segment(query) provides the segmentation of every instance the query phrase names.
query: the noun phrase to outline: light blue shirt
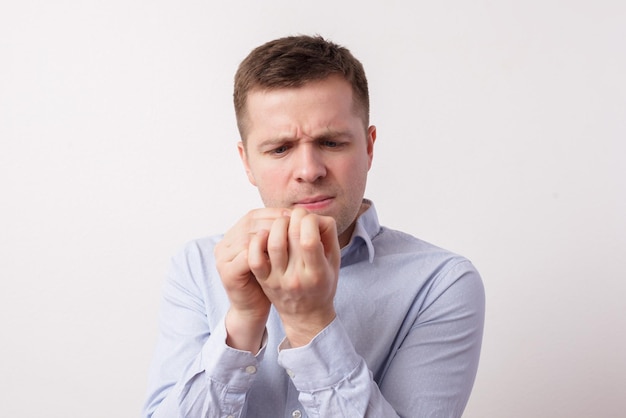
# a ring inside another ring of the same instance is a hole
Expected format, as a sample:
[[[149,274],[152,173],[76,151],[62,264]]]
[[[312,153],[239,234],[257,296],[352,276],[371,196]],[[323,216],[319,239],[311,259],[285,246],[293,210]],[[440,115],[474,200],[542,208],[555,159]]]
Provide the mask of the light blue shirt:
[[[151,370],[144,416],[154,418],[195,417],[253,417],[257,418],[344,417],[460,417],[469,398],[478,365],[484,321],[484,290],[480,276],[468,260],[406,234],[380,226],[374,206],[370,206],[358,219],[351,241],[342,249],[340,275],[335,299],[336,319],[307,345],[299,348],[288,348],[277,312],[273,308],[267,324],[263,347],[256,354],[227,347],[224,319],[229,303],[216,269],[213,250],[221,235],[191,242],[174,258],[165,284],[160,319],[160,333]]]

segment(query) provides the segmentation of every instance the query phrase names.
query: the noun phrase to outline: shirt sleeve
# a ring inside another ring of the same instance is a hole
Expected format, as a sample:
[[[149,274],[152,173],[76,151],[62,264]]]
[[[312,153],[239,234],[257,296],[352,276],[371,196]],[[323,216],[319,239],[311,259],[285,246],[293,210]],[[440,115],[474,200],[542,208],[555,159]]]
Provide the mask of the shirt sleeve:
[[[306,346],[292,349],[285,340],[280,347],[279,364],[285,368],[299,392],[299,399],[310,417],[362,417],[373,418],[404,417],[461,417],[472,388],[478,365],[484,321],[484,291],[481,278],[469,262],[463,262],[442,273],[429,290],[429,295],[420,306],[415,305],[407,315],[406,329],[401,329],[377,385],[364,360],[355,350],[338,317]],[[411,319],[411,311],[419,312]]]
[[[483,333],[485,306],[485,296],[481,278],[470,262],[465,260],[443,270],[429,290],[428,295],[418,308],[418,316],[407,325],[408,330],[393,349],[393,357],[380,380],[381,391],[400,416],[447,418],[461,417],[470,395],[478,367]]]
[[[159,336],[149,375],[147,400],[142,415],[149,418],[176,417],[239,417],[245,415],[246,394],[254,382],[257,369],[265,351],[267,335],[263,338],[263,346],[257,355],[226,346],[226,331],[223,318],[214,328],[210,330],[201,296],[184,259],[178,255],[173,261],[164,288],[159,323]]]
[[[286,339],[281,343],[278,361],[290,377],[299,392],[299,400],[306,410],[309,417],[371,417],[390,418],[398,416],[390,404],[385,400],[373,379],[365,360],[357,354],[340,320],[336,317],[333,322],[318,334],[308,345],[297,348],[290,348]]]

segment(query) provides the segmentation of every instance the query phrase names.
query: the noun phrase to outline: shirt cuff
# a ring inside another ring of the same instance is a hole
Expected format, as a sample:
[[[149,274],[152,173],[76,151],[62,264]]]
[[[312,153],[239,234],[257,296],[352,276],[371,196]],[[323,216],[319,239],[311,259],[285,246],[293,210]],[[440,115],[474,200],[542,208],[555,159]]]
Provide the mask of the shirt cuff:
[[[201,357],[201,364],[205,371],[206,376],[210,379],[230,387],[236,387],[241,389],[245,389],[249,388],[254,380],[259,364],[263,359],[267,343],[267,331],[264,332],[261,349],[255,355],[250,352],[238,350],[228,346],[226,343],[227,332],[225,326],[224,319],[222,319],[215,328],[213,333],[202,348]]]
[[[330,324],[311,340],[309,344],[296,348],[289,348],[288,342],[284,339],[279,347],[278,362],[286,371],[299,391],[312,392],[334,386],[354,373],[362,358],[356,352],[352,343],[341,321],[336,317]]]

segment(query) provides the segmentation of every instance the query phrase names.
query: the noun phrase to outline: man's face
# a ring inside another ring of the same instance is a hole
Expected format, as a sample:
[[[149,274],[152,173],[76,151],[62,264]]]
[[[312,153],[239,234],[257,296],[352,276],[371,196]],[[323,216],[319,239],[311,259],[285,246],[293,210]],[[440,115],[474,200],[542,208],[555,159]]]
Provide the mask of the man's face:
[[[301,87],[270,90],[252,90],[247,97],[246,144],[239,143],[239,151],[250,182],[258,188],[265,206],[288,208],[302,207],[310,212],[333,217],[336,221],[340,245],[345,245],[350,238],[354,221],[359,213],[366,184],[367,173],[371,165],[376,131],[374,126],[365,129],[362,117],[356,111],[350,84],[339,76],[332,76],[321,81],[310,82]]]

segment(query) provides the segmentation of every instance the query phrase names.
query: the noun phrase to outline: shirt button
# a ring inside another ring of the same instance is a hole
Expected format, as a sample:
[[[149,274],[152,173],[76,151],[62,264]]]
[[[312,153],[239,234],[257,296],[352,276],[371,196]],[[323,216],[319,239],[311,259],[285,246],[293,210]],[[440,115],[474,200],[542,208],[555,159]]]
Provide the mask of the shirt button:
[[[251,365],[252,366],[247,366],[245,370],[247,374],[252,374],[256,373],[257,370],[256,367]]]
[[[292,417],[295,418],[301,418],[302,416],[302,414],[300,410],[294,410],[292,413]]]

